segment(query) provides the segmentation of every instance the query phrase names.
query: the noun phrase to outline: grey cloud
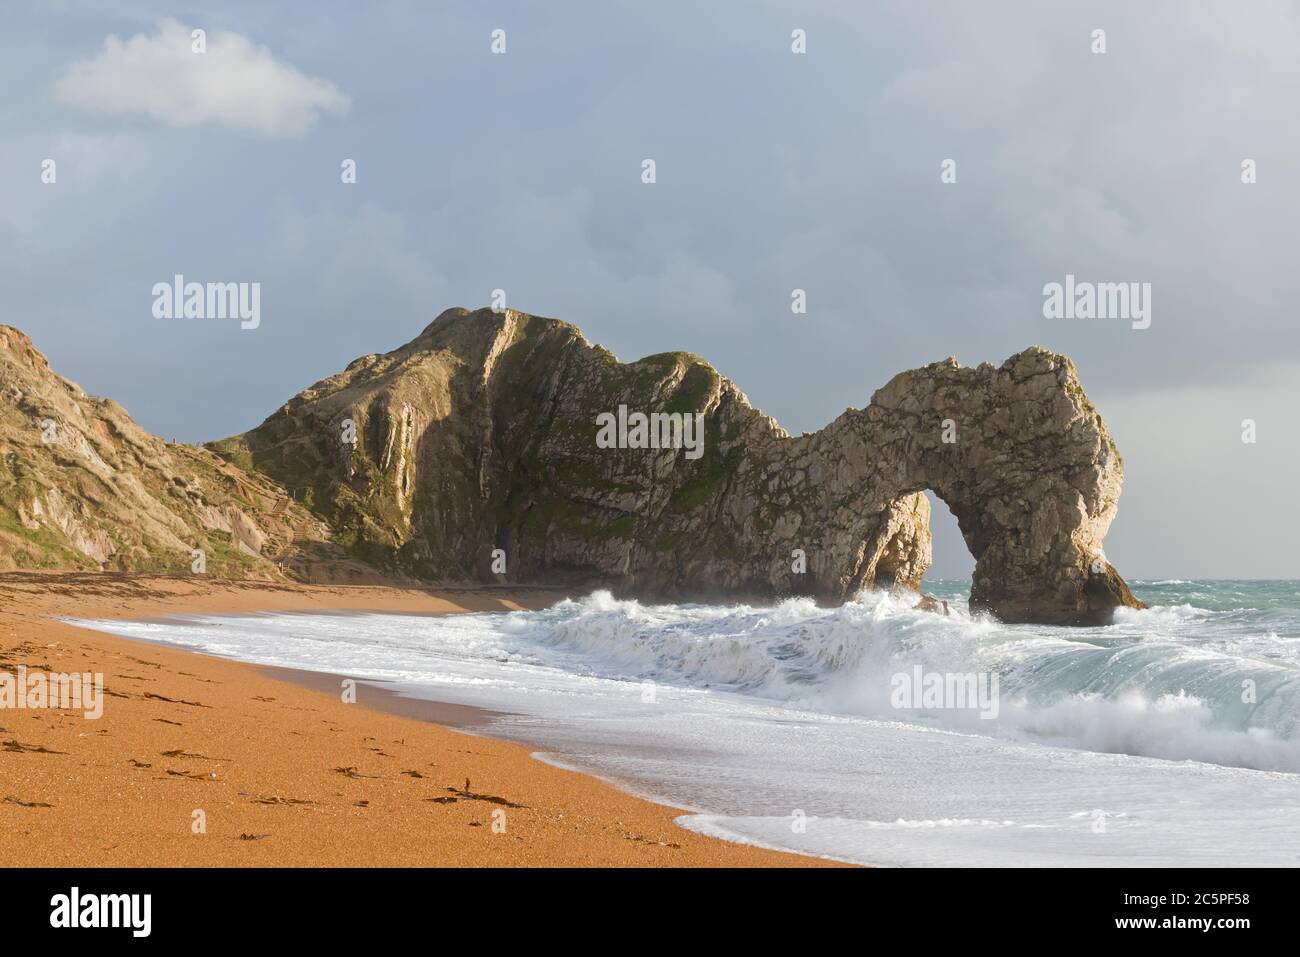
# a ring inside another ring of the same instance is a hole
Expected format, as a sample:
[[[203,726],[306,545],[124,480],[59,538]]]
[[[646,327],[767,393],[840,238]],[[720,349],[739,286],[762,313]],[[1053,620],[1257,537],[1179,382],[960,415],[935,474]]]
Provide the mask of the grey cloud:
[[[1196,514],[1205,497],[1272,496],[1272,470],[1295,474],[1300,456],[1289,447],[1268,460],[1227,457],[1212,482],[1176,483],[1180,463],[1203,445],[1199,419],[1214,409],[1283,402],[1300,358],[1300,337],[1291,315],[1300,277],[1287,261],[1299,208],[1300,131],[1293,117],[1300,72],[1297,14],[1289,5],[1088,4],[713,4],[689,14],[668,6],[484,7],[466,2],[438,7],[404,2],[371,9],[329,4],[308,24],[253,3],[223,5],[217,27],[242,34],[309,76],[325,76],[351,96],[352,109],[299,139],[255,140],[220,128],[134,128],[74,114],[40,95],[4,104],[0,265],[7,315],[89,390],[120,398],[145,426],[191,441],[248,428],[295,391],[358,356],[406,342],[447,305],[485,305],[493,288],[506,288],[511,307],[570,320],[625,359],[674,348],[699,352],[740,383],[751,399],[793,431],[819,428],[900,370],[952,354],[969,365],[1040,344],[1073,355],[1089,392],[1114,425],[1130,474],[1109,554],[1128,574],[1175,574],[1187,551],[1167,534],[1172,513]],[[130,36],[167,15],[198,23],[205,14],[156,8],[81,21],[59,12],[24,12],[0,41],[0,81],[28,82],[4,61],[22,62],[42,91],[111,32]],[[255,334],[150,319],[148,288],[178,271],[202,279],[262,281],[264,322]],[[1091,280],[1152,282],[1154,323],[1141,333],[1121,322],[1044,320],[1041,288],[1069,272]],[[1193,386],[1214,386],[1213,403],[1156,431],[1142,427],[1142,411]],[[1222,527],[1205,568],[1255,567],[1247,540]],[[1279,574],[1300,572],[1287,548],[1262,546]],[[58,153],[60,184],[39,185],[39,159]],[[510,53],[488,54],[489,30],[507,28]],[[342,158],[358,159],[358,185],[338,183]],[[809,315],[790,314],[790,289],[808,290]],[[808,30],[809,54],[790,54],[789,30]],[[1259,184],[1240,183],[1242,158],[1259,161]],[[640,161],[657,159],[659,183],[640,184]],[[1092,28],[1107,29],[1108,53],[1088,52]],[[957,160],[958,184],[939,183],[939,162]],[[1285,385],[1251,401],[1253,387],[1280,377]]]

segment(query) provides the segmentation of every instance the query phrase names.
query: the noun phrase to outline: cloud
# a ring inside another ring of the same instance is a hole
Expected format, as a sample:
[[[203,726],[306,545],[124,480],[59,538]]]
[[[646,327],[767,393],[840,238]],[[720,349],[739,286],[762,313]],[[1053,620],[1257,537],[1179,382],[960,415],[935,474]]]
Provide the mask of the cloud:
[[[346,114],[351,99],[328,80],[307,75],[274,57],[267,47],[254,44],[248,37],[234,32],[214,31],[206,39],[206,53],[192,52],[192,29],[173,19],[165,19],[153,34],[138,34],[125,41],[110,34],[96,57],[73,63],[66,74],[56,82],[54,92],[58,101],[88,112],[116,118],[144,118],[173,127],[215,125],[267,137],[301,137],[309,131],[322,114]]]

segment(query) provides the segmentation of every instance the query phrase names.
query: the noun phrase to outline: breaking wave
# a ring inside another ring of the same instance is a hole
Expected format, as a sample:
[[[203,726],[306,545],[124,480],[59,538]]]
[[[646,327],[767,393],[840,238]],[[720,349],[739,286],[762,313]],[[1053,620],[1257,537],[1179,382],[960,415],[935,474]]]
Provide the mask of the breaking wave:
[[[429,626],[444,635],[464,629],[495,631],[505,654],[590,675],[726,691],[780,701],[797,708],[877,718],[1093,751],[1296,772],[1300,765],[1300,641],[1278,637],[1276,631],[1244,628],[1239,611],[1213,611],[1182,603],[1136,611],[1121,609],[1112,627],[1083,629],[1009,625],[968,613],[954,595],[951,617],[915,610],[912,601],[877,592],[835,608],[821,608],[809,599],[790,599],[771,607],[643,604],[598,592],[542,611],[441,619]],[[897,708],[890,696],[897,675],[912,675],[919,667],[924,674],[997,676],[999,699],[995,718],[969,707]]]

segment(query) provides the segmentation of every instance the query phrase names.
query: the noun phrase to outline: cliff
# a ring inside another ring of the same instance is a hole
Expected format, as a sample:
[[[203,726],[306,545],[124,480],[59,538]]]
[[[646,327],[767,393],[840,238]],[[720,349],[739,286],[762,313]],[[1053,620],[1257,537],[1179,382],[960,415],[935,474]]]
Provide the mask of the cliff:
[[[994,367],[963,368],[951,359],[897,375],[862,409],[850,409],[819,432],[794,437],[753,407],[738,388],[695,355],[666,353],[623,364],[567,323],[518,313],[451,309],[398,351],[362,358],[296,396],[255,430],[210,446],[243,474],[269,476],[332,528],[334,542],[376,567],[419,578],[602,585],[642,598],[697,599],[807,595],[838,602],[869,586],[916,588],[930,561],[928,487],[952,509],[976,561],[971,603],[1008,621],[1105,622],[1116,606],[1138,604],[1101,552],[1102,540],[1116,512],[1123,465],[1104,423],[1086,397],[1070,359],[1033,347]]]
[[[289,501],[277,485],[265,477],[240,471],[206,449],[169,443],[139,428],[116,402],[87,396],[79,386],[55,374],[27,336],[15,328],[0,325],[0,570],[48,568],[193,573],[196,549],[201,551],[205,573],[227,577],[279,578],[293,556],[309,556],[314,547],[332,555],[326,526],[311,513]]]

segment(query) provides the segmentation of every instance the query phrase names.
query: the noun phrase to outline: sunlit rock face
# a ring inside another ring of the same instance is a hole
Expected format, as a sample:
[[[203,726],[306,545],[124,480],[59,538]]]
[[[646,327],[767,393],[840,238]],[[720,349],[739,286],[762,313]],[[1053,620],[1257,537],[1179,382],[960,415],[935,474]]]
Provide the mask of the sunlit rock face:
[[[512,311],[447,310],[411,343],[391,353],[364,357],[293,398],[257,429],[212,446],[239,465],[267,474],[313,508],[354,557],[421,579],[595,585],[645,599],[736,599],[807,595],[837,603],[869,587],[916,589],[931,557],[927,487],[951,508],[976,559],[971,603],[1006,620],[1075,623],[1105,621],[1116,606],[1137,604],[1100,549],[1118,503],[1123,465],[1101,417],[1087,400],[1071,360],[1034,347],[995,367],[961,368],[953,358],[899,375],[875,394],[865,409],[850,409],[819,432],[792,437],[703,360],[686,353],[666,353],[624,364],[568,324]]]
[[[275,482],[237,468],[206,449],[168,442],[141,429],[117,402],[87,395],[80,387],[52,371],[45,356],[18,329],[0,324],[0,571],[43,569],[201,574],[235,578],[280,579],[308,545],[330,552],[327,529],[319,519],[289,499]]]

